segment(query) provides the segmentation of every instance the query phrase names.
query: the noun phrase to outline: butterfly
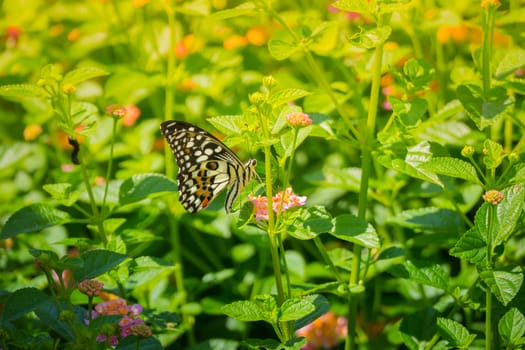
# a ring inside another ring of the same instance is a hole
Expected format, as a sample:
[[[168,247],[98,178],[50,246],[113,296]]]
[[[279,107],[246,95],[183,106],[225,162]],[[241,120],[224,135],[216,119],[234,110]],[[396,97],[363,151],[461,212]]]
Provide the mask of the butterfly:
[[[181,121],[170,120],[162,123],[160,128],[172,151],[179,169],[177,178],[179,193],[179,199],[184,208],[191,213],[195,213],[205,208],[227,187],[230,188],[226,195],[225,206],[226,212],[230,212],[233,204],[241,191],[252,178],[257,177],[255,167],[257,163],[255,159],[251,159],[244,163],[239,159],[235,153],[215,137],[206,131],[194,125]]]

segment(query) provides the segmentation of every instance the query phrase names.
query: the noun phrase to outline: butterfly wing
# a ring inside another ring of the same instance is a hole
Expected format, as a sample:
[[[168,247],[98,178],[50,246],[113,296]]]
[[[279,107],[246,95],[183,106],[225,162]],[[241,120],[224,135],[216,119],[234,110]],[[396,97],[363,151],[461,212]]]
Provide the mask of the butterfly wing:
[[[161,131],[165,137],[175,157],[179,170],[177,177],[179,192],[179,199],[186,210],[192,213],[196,212],[207,207],[222,190],[242,175],[244,166],[237,156],[226,146],[211,134],[196,126],[185,122],[172,120],[161,123]]]

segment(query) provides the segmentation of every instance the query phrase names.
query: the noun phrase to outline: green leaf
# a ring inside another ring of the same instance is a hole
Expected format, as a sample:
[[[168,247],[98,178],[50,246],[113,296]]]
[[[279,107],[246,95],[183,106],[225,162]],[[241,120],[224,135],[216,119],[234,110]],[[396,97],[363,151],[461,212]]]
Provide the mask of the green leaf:
[[[62,82],[62,86],[69,84],[76,85],[86,80],[98,77],[105,76],[110,73],[98,67],[82,67],[73,70],[67,73],[64,78]]]
[[[509,49],[505,50],[505,55],[499,63],[496,69],[495,76],[496,79],[501,80],[509,75],[514,73],[518,69],[525,66],[525,50],[517,48],[515,49]]]
[[[291,156],[292,152],[296,150],[303,142],[309,135],[313,129],[313,125],[310,125],[305,127],[301,127],[297,132],[297,136],[294,145],[295,130],[290,130],[281,135],[280,140],[280,145],[283,146],[276,149],[281,157],[281,161],[286,158]]]
[[[279,309],[279,314],[278,319],[282,322],[290,321],[294,321],[304,317],[315,310],[315,306],[308,299],[304,298],[290,298],[283,303]]]
[[[399,329],[404,342],[411,349],[422,349],[424,344],[429,341],[436,334],[436,327],[437,311],[431,307],[415,312],[403,318],[400,325]]]
[[[244,117],[241,115],[221,115],[223,116],[218,116],[206,119],[208,122],[214,126],[217,130],[226,135],[241,134],[243,127],[244,121]]]
[[[43,189],[51,195],[54,199],[58,201],[63,205],[68,207],[73,205],[78,199],[81,193],[73,190],[73,186],[69,183],[59,183],[55,184],[44,184]]]
[[[525,332],[525,317],[517,308],[513,307],[505,313],[498,323],[498,328],[500,336],[504,339],[505,343],[509,345],[517,345],[521,338]]]
[[[269,98],[268,102],[274,107],[281,106],[279,105],[285,104],[306,96],[310,94],[308,91],[300,89],[292,88],[283,89],[272,92]]]
[[[478,266],[483,266],[486,262],[487,257],[486,255],[487,251],[487,247],[485,241],[477,228],[473,227],[464,234],[450,251],[450,255],[466,260]]]
[[[519,291],[523,282],[523,273],[520,266],[509,266],[495,270],[485,270],[480,273],[480,277],[487,285],[499,301],[505,306],[511,301],[512,301]]]
[[[272,39],[268,41],[268,48],[271,56],[277,60],[282,60],[286,59],[291,56],[297,52],[300,52],[300,48],[293,42],[277,39]]]
[[[481,87],[473,84],[467,84],[461,85],[456,90],[458,98],[461,102],[467,114],[475,123],[479,130],[483,130],[488,126],[492,125],[503,115],[507,108],[513,104],[514,100],[506,94],[506,90],[501,87],[496,87],[490,90],[487,96],[484,97]]]
[[[216,12],[210,15],[210,19],[217,20],[223,20],[241,16],[249,15],[253,15],[257,14],[257,8],[254,3],[250,2],[245,2],[236,7]]]
[[[124,261],[128,257],[125,255],[106,250],[98,249],[85,252],[79,258],[83,261],[83,265],[72,269],[72,271],[76,281],[81,281],[85,279],[91,279],[107,272]]]
[[[350,214],[343,214],[332,219],[333,229],[328,233],[342,240],[354,243],[369,248],[380,248],[380,242],[379,237],[373,226],[362,219]]]
[[[335,21],[323,21],[316,26],[313,30],[311,35],[306,39],[306,42],[308,49],[317,54],[322,55],[329,55],[336,47],[338,43],[339,33],[339,23]]]
[[[434,78],[434,69],[429,63],[422,59],[411,58],[407,61],[403,67],[403,77],[405,81],[406,86],[405,88],[409,91],[416,91],[423,90]],[[427,105],[425,102],[425,108]]]
[[[45,95],[44,90],[40,87],[36,85],[30,84],[14,84],[12,85],[6,85],[0,86],[0,96],[11,97],[25,98],[36,97],[42,97]]]
[[[493,226],[496,230],[495,234],[493,237],[493,245],[496,246],[506,242],[515,231],[516,225],[523,211],[525,199],[525,188],[523,184],[518,184],[502,190],[503,196],[503,199],[496,207],[496,220]]]
[[[455,232],[460,233],[459,231],[462,227],[462,219],[459,213],[456,211],[448,209],[433,207],[429,207],[427,208],[421,208],[402,211],[395,216],[388,219],[388,223],[393,223],[401,226],[413,229],[420,232],[431,233],[451,233]]]
[[[452,177],[466,180],[478,184],[482,184],[477,175],[476,169],[469,163],[460,159],[455,158],[451,157],[433,157],[427,163],[422,164],[422,168],[435,173]]]
[[[0,314],[2,316],[0,323],[3,323],[15,320],[23,316],[49,301],[50,298],[43,292],[35,288],[24,288],[15,291],[8,295],[3,306],[3,310]]]
[[[391,0],[393,1],[388,1],[382,2],[380,6],[379,7],[379,14],[387,14],[395,12],[403,13],[403,12],[408,10],[409,6],[413,6],[411,4],[411,0]]]
[[[254,301],[258,304],[262,311],[265,317],[265,321],[272,323],[276,323],[279,310],[277,303],[276,296],[267,294],[261,295],[255,295]]]
[[[449,290],[448,279],[448,273],[440,265],[436,264],[431,265],[423,262],[418,262],[417,265],[411,261],[407,261],[400,265],[396,265],[388,271],[398,277],[409,279],[417,283],[434,287],[445,291]]]
[[[407,149],[407,153],[404,159],[394,159],[389,155],[383,155],[378,157],[378,161],[384,166],[406,174],[413,177],[435,184],[441,187],[445,185],[441,182],[436,174],[424,168],[424,164],[430,161],[433,155],[430,143],[424,141]]]
[[[340,10],[344,11],[361,13],[362,14],[366,14],[370,12],[370,2],[367,0],[339,0],[332,4],[332,6]]]
[[[314,238],[321,233],[328,232],[333,230],[332,218],[323,206],[315,206],[306,208],[302,207],[298,209],[297,216],[292,225],[288,226],[288,232],[292,237],[303,240],[308,240]]]
[[[354,35],[348,38],[351,44],[358,48],[367,49],[371,49],[376,47],[385,42],[389,37],[392,31],[391,26],[382,26],[382,27],[365,30],[361,28],[361,32]]]
[[[321,316],[327,312],[330,308],[330,304],[327,298],[320,294],[310,294],[304,298],[314,305],[315,310],[303,317],[295,321],[294,326],[295,329],[299,329],[305,326]],[[319,287],[319,285],[316,286]]]
[[[415,126],[419,122],[426,112],[428,107],[427,101],[423,99],[415,98],[411,100],[402,100],[398,98],[391,95],[388,99],[392,107],[394,113],[399,116],[401,121],[404,126]]]
[[[22,233],[39,231],[45,228],[57,225],[61,225],[72,221],[70,215],[66,212],[59,210],[52,206],[40,203],[30,205],[19,210],[10,216],[2,230],[0,238],[4,239],[12,237]]]
[[[247,339],[242,341],[240,349],[257,350],[301,350],[306,343],[307,339],[303,337],[299,338],[294,338],[289,340],[285,343],[281,343],[274,339]],[[232,347],[227,349],[233,349]]]
[[[476,334],[470,334],[464,326],[458,322],[450,319],[438,317],[437,320],[437,325],[439,334],[446,340],[448,341],[448,345],[454,348],[467,349],[472,342],[476,338]]]
[[[505,157],[503,148],[500,144],[489,139],[486,139],[483,144],[483,150],[484,154],[483,161],[488,169],[496,169],[501,163]]]
[[[261,308],[257,303],[253,301],[244,300],[242,301],[236,301],[232,303],[223,306],[221,309],[222,312],[227,315],[241,321],[255,321],[266,320],[266,316]]]
[[[120,187],[119,196],[119,201],[121,205],[133,203],[144,199],[150,195],[161,192],[177,192],[177,186],[175,182],[164,175],[146,173],[132,176],[123,182]]]

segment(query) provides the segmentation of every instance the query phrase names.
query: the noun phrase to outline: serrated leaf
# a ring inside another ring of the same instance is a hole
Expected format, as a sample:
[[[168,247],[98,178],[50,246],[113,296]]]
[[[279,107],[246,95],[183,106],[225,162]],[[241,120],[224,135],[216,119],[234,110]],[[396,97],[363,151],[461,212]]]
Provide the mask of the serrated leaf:
[[[509,49],[505,51],[505,55],[499,63],[496,70],[495,74],[495,78],[499,80],[503,79],[509,75],[514,73],[516,70],[525,66],[525,50],[517,48],[515,49]]]
[[[388,99],[392,107],[393,112],[399,117],[403,125],[408,126],[415,126],[421,119],[425,114],[427,110],[428,106],[427,101],[423,99],[415,98],[411,100],[402,100],[396,97],[391,95]]]
[[[428,307],[429,308],[414,312],[403,318],[400,325],[399,329],[404,340],[411,349],[418,349],[418,345],[430,340],[436,334],[436,326],[437,312],[434,308]]]
[[[313,239],[314,238],[321,233],[328,232],[333,230],[332,218],[325,208],[320,206],[306,208],[302,207],[298,209],[297,216],[293,224],[289,226],[288,233],[295,238],[303,240]]]
[[[43,292],[35,288],[23,288],[13,292],[7,297],[3,306],[3,310],[0,314],[3,322],[0,323],[12,321],[17,319],[32,311],[49,301],[50,298]]]
[[[502,191],[504,198],[496,207],[496,221],[493,226],[496,230],[493,240],[495,246],[506,242],[515,231],[516,225],[523,211],[525,199],[525,188],[523,184],[517,184]]]
[[[382,27],[365,30],[362,29],[361,32],[348,38],[351,44],[359,48],[367,49],[371,49],[376,47],[385,42],[389,37],[393,29],[389,26],[382,26]]]
[[[278,39],[272,39],[268,41],[268,48],[271,55],[273,57],[277,60],[282,60],[286,59],[301,50],[295,43],[282,40]]]
[[[444,339],[448,341],[448,345],[454,348],[467,349],[472,342],[476,338],[476,334],[470,334],[466,328],[458,322],[450,319],[438,317],[437,320],[438,332]]]
[[[490,139],[486,139],[483,144],[484,155],[483,160],[484,163],[488,169],[495,169],[499,167],[504,158],[503,146],[500,144]]]
[[[451,157],[432,157],[429,161],[422,165],[422,169],[423,168],[432,172],[439,174],[462,179],[478,184],[482,184],[477,175],[476,169],[469,163],[460,159],[455,158]]]
[[[523,282],[523,272],[520,266],[511,267],[513,266],[510,266],[495,270],[485,270],[480,273],[480,277],[486,284],[498,300],[505,306],[511,301],[512,301],[519,291]]]
[[[303,298],[290,298],[283,303],[279,309],[279,314],[278,319],[282,322],[290,321],[294,321],[299,319],[307,315],[315,310],[315,306],[307,299]]]
[[[462,228],[462,219],[460,214],[456,211],[448,209],[433,207],[429,207],[427,208],[421,208],[403,211],[393,217],[388,219],[388,223],[394,223],[398,225],[427,233],[429,232],[442,233],[452,233],[454,232],[461,233],[457,231]]]
[[[11,85],[6,85],[0,86],[0,96],[13,97],[25,98],[36,97],[40,97],[44,96],[44,90],[40,87],[36,85],[32,84],[13,84]]]
[[[279,106],[306,96],[310,94],[308,91],[300,89],[293,88],[284,89],[278,90],[272,93],[269,97],[269,103],[274,107]]]
[[[108,250],[97,249],[86,252],[79,257],[83,262],[82,266],[72,269],[73,274],[76,280],[80,281],[93,278],[107,272],[125,260],[127,256],[123,254],[116,253]]]
[[[71,206],[76,202],[80,195],[79,191],[73,191],[73,186],[69,183],[59,183],[55,184],[44,184],[43,189],[51,195],[54,199],[58,200],[62,204],[66,206]]]
[[[22,233],[33,232],[41,230],[45,228],[57,225],[61,225],[72,221],[72,219],[68,213],[57,209],[52,206],[40,203],[30,205],[19,210],[10,216],[2,230],[0,238],[4,239],[15,236]]]
[[[473,227],[464,234],[450,251],[450,255],[460,258],[465,259],[470,262],[479,266],[485,265],[487,257],[487,247],[485,241],[476,227]]]
[[[133,175],[132,177],[127,179],[121,184],[119,192],[119,203],[122,205],[133,203],[144,199],[150,195],[161,192],[177,192],[177,185],[174,181],[163,175],[150,173]]]
[[[525,317],[517,308],[513,307],[505,313],[498,323],[498,327],[499,333],[504,340],[506,344],[512,345],[516,345],[525,332]]]
[[[211,19],[216,20],[223,20],[238,17],[240,16],[253,15],[257,13],[257,9],[256,5],[252,2],[245,2],[234,8],[222,10],[214,13],[210,15]]]
[[[415,91],[424,89],[434,78],[435,69],[425,60],[423,59],[410,58],[404,65],[403,68],[403,76],[407,83],[406,89],[410,91]],[[420,100],[418,99],[414,99],[415,101]],[[425,102],[425,108],[427,105]]]
[[[81,82],[94,78],[108,75],[110,73],[98,67],[82,67],[73,70],[67,73],[64,78],[62,82],[62,86],[69,84],[76,85]]]
[[[232,303],[223,306],[221,309],[222,312],[227,315],[241,321],[256,321],[265,320],[265,314],[259,305],[253,301],[244,300],[242,301],[236,301]]]
[[[241,115],[224,115],[222,116],[218,116],[206,119],[208,122],[213,125],[216,129],[222,133],[227,135],[240,134],[242,131],[242,127],[244,123],[244,117]]]
[[[364,220],[353,215],[349,214],[343,214],[332,219],[333,228],[328,233],[342,240],[358,244],[358,245],[369,248],[380,248],[380,242],[379,237],[373,226]]]
[[[332,4],[332,6],[340,10],[350,12],[365,13],[369,13],[370,9],[370,2],[367,0],[338,0]]]
[[[303,317],[295,321],[294,325],[294,329],[299,329],[305,326],[321,316],[327,312],[330,308],[330,304],[327,298],[320,294],[310,294],[304,298],[314,305],[315,310]],[[331,283],[331,282],[324,284],[327,285]],[[332,291],[330,288],[325,289]],[[321,287],[318,284],[317,287]],[[338,284],[337,282],[333,284]]]
[[[488,96],[484,96],[481,87],[472,84],[459,85],[456,91],[457,95],[469,117],[475,122],[477,127],[481,130],[495,123],[504,113],[508,107],[514,103],[513,99],[507,95],[505,89],[501,87],[495,87],[489,91]]]
[[[417,283],[434,287],[445,291],[449,290],[448,279],[448,274],[440,265],[434,264],[431,265],[420,262],[416,264],[411,261],[406,261],[401,265],[397,265],[392,268],[389,271],[396,276],[408,279]]]

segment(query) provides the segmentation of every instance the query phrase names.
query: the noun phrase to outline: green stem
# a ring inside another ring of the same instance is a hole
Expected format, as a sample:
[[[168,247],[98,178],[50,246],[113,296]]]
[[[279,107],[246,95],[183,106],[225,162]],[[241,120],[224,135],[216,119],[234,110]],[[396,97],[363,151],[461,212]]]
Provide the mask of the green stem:
[[[342,283],[344,281],[338,272],[337,269],[328,255],[324,246],[319,236],[315,236],[313,240],[318,250],[326,264],[329,266],[337,280]]]
[[[495,207],[495,206],[489,204],[488,212],[487,235],[487,253],[486,270],[492,270],[493,266],[492,260],[493,254],[493,246],[492,242],[493,236],[494,225],[496,222],[496,217],[497,213]],[[489,286],[486,286],[486,303],[485,330],[485,349],[488,350],[492,349],[492,341],[493,337],[492,330],[492,294]]]
[[[485,97],[487,97],[490,89],[491,81],[491,69],[490,65],[493,46],[493,38],[494,30],[495,14],[496,6],[489,4],[486,8],[482,13],[483,40],[482,47],[482,72],[483,92]]]
[[[362,145],[362,162],[361,167],[362,171],[358,204],[358,217],[366,220],[366,213],[368,206],[368,185],[371,174],[372,154],[372,149],[375,138],[375,133],[376,117],[379,100],[380,85],[383,50],[383,44],[381,43],[375,48],[370,99],[366,128]],[[358,297],[351,295],[352,287],[356,286],[360,283],[361,273],[360,268],[361,263],[362,247],[356,244],[353,250],[352,269],[349,284],[350,289],[349,298],[348,330],[345,345],[346,350],[356,349],[357,312],[358,306]],[[378,29],[383,25],[383,18],[380,17],[377,24]]]
[[[96,203],[91,184],[87,171],[85,164],[83,161],[83,157],[79,157],[79,161],[82,172],[83,178],[90,201],[90,203],[92,210],[92,218],[95,224],[98,228],[98,233],[99,237],[105,245],[107,243],[107,239],[103,225],[98,208]]]
[[[104,193],[102,204],[102,208],[103,216],[107,215],[109,213],[109,209],[106,210],[105,206],[106,204],[110,180],[114,154],[114,146],[116,134],[117,122],[117,118],[113,117],[113,122],[111,139],[110,146],[110,151],[108,163],[108,167],[106,173]]]

